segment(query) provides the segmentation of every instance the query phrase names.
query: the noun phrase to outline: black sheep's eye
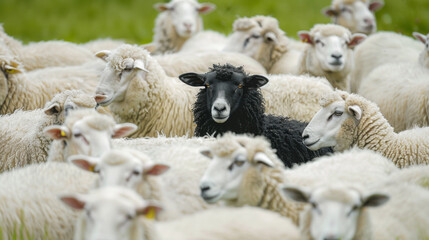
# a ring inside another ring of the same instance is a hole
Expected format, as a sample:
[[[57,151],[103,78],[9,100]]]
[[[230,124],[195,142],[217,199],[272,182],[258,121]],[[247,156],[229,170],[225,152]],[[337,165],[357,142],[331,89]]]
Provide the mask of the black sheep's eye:
[[[239,84],[238,87],[239,88],[241,89],[243,86],[242,84]]]
[[[208,89],[210,86],[207,82],[205,85]]]

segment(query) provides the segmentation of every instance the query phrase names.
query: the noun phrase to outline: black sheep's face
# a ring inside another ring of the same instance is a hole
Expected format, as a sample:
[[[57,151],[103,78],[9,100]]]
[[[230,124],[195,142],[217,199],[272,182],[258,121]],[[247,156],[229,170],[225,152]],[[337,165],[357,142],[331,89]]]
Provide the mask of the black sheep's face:
[[[206,90],[207,104],[207,109],[211,114],[213,120],[217,123],[225,123],[234,112],[241,106],[244,94],[248,89],[252,89],[258,88],[264,85],[268,82],[268,79],[262,76],[257,75],[247,76],[243,74],[235,72],[230,72],[230,74],[225,74],[219,75],[217,72],[213,71],[205,74],[187,73],[180,75],[179,78],[185,83],[191,86],[195,86],[200,87],[204,86]]]

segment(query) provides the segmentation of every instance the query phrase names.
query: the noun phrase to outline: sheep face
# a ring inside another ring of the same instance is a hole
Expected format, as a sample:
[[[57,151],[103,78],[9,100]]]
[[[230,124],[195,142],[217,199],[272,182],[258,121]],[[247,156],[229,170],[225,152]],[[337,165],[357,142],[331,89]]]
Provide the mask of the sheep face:
[[[317,150],[324,147],[333,147],[337,146],[338,142],[337,142],[339,133],[342,128],[343,123],[348,119],[352,118],[358,121],[361,115],[361,109],[357,106],[351,106],[347,109],[345,109],[345,101],[336,101],[327,106],[323,108],[318,112],[316,114],[304,130],[302,135],[303,139],[303,143],[311,150]]]
[[[201,3],[201,4],[196,1],[184,0],[174,0],[166,4],[157,4],[153,7],[159,11],[169,15],[171,22],[174,26],[176,32],[180,37],[187,38],[191,37],[201,29],[201,20],[199,16],[200,13],[209,13],[215,9],[215,5],[206,3]]]
[[[343,26],[349,29],[354,33],[358,33],[371,34],[377,30],[375,17],[373,13],[383,7],[383,3],[379,2],[375,2],[369,3],[369,1],[353,1],[350,3],[341,3],[333,7],[329,7],[323,10],[325,15],[332,18],[335,23]]]
[[[218,71],[214,70],[205,74],[189,73],[183,74],[179,76],[180,80],[189,85],[198,87],[203,86],[205,87],[207,100],[207,109],[211,114],[213,120],[217,123],[225,123],[234,112],[240,107],[242,98],[245,91],[252,88],[258,88],[264,85],[268,82],[268,79],[259,75],[255,75],[247,76],[242,73],[231,71]]]
[[[95,172],[101,174],[98,183],[98,187],[111,186],[123,186],[132,189],[136,189],[138,184],[146,180],[145,177],[152,175],[160,175],[170,168],[166,164],[155,163],[144,154],[132,150],[120,149],[115,149],[107,152],[99,158],[82,155],[75,155],[70,157],[68,161],[85,170]]]
[[[138,194],[133,191],[124,188],[104,187],[93,191],[85,195],[80,194],[70,195],[65,195],[60,197],[63,202],[72,208],[85,211],[82,217],[85,223],[82,235],[88,240],[98,240],[103,239],[107,240],[128,239],[141,239],[134,236],[144,236],[143,229],[138,227],[138,220],[139,216],[144,215],[152,211],[156,214],[161,208],[153,204],[145,202]]]
[[[311,218],[302,221],[308,221],[309,226],[304,226],[309,228],[312,239],[318,240],[331,239],[341,239],[350,240],[354,239],[356,233],[360,222],[363,217],[362,211],[367,207],[374,207],[382,205],[388,200],[388,196],[380,193],[364,196],[358,191],[354,189],[341,186],[332,186],[328,187],[320,187],[311,192],[295,187],[284,187],[283,192],[286,196],[296,201],[312,204],[304,212],[302,216]]]
[[[76,121],[71,127],[54,125],[44,129],[44,133],[52,139],[57,140],[63,140],[68,148],[68,154],[82,154],[95,157],[99,157],[106,151],[110,150],[111,146],[111,139],[126,136],[133,132],[138,128],[133,124],[128,123],[122,124],[114,124],[113,120],[107,121],[107,123],[104,119],[89,116]],[[94,127],[94,123],[99,125]]]
[[[244,174],[251,164],[246,159],[246,150],[242,147],[227,156],[214,156],[205,173],[200,182],[201,195],[204,200],[209,203],[215,203],[221,200],[233,200],[237,199],[240,185]],[[211,156],[211,152],[202,152],[207,156]]]
[[[429,34],[426,36],[422,34],[417,32],[413,32],[413,36],[424,44],[425,46],[426,51],[429,52]]]
[[[9,76],[12,74],[19,73],[23,72],[20,69],[20,63],[12,59],[8,59],[5,57],[4,59],[0,59],[0,71],[1,69],[0,78],[0,106],[3,104],[8,94],[9,89],[8,86],[8,82]]]
[[[339,72],[344,70],[347,65],[351,65],[347,61],[353,61],[353,59],[349,48],[352,48],[364,40],[366,36],[362,34],[353,34],[350,38],[350,33],[348,30],[338,27],[338,31],[344,32],[341,37],[338,33],[332,34],[323,33],[324,29],[336,27],[332,25],[327,25],[323,26],[320,26],[321,30],[313,32],[301,31],[298,34],[301,40],[311,45],[310,51],[314,54],[314,58],[307,58],[307,66],[310,70],[310,72],[317,72],[318,66],[325,72]],[[316,68],[313,70],[310,68]],[[310,62],[315,61],[317,62]]]

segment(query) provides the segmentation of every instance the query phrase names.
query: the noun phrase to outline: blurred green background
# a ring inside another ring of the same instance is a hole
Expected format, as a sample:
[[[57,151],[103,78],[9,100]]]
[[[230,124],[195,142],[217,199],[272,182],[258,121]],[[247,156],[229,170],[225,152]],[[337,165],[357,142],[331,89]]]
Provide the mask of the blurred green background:
[[[86,42],[94,39],[108,37],[116,39],[123,39],[131,43],[147,43],[152,40],[154,21],[158,12],[152,8],[153,4],[163,0],[0,0],[0,20],[8,34],[25,42],[58,39],[76,42]],[[238,17],[258,15],[271,15],[279,20],[282,28],[289,36],[296,37],[297,31],[310,29],[316,23],[329,23],[330,19],[321,14],[321,9],[330,4],[331,0],[267,0],[263,1],[253,0],[210,0],[217,5],[216,11],[204,16],[205,29],[211,29],[227,34],[231,31],[233,21]],[[429,32],[429,0],[385,0],[385,7],[376,13],[379,30],[385,30],[394,31],[409,35],[415,30],[425,34]]]

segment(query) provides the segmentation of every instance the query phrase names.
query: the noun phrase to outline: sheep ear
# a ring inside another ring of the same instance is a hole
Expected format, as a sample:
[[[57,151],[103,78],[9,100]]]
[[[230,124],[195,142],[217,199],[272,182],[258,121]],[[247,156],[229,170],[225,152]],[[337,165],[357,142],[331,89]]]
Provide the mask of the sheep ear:
[[[360,33],[356,33],[354,34],[353,34],[349,43],[348,42],[348,47],[352,48],[356,46],[365,40],[368,37],[364,34]]]
[[[206,14],[211,12],[216,9],[216,5],[215,4],[207,3],[201,3],[197,9],[200,14]]]
[[[59,103],[54,102],[56,103],[54,103],[50,105],[46,108],[45,107],[44,113],[47,115],[56,115],[60,113],[61,112],[61,108],[59,104]]]
[[[141,45],[140,47],[146,50],[151,53],[155,52],[157,48],[157,45],[154,43],[149,43],[147,44]]]
[[[84,208],[86,203],[83,196],[76,194],[69,194],[71,195],[66,195],[60,196],[60,200],[65,204],[72,208],[80,210]]]
[[[155,203],[150,202],[148,203],[147,203],[145,207],[140,208],[136,209],[136,215],[144,215],[146,218],[151,219],[155,219],[159,213],[160,212],[163,210],[159,205]]]
[[[311,39],[310,33],[307,31],[299,31],[298,34],[299,39],[303,42],[306,43],[313,44],[312,40]]]
[[[310,195],[307,191],[302,188],[291,186],[282,186],[281,188],[283,195],[293,200],[298,202],[302,202],[306,203],[309,201]]]
[[[11,74],[18,73],[22,73],[22,71],[15,66],[7,65],[5,65],[4,68],[7,73]]]
[[[106,58],[111,54],[111,51],[107,50],[103,50],[98,52],[94,55],[97,57],[107,62]]]
[[[202,155],[207,157],[211,159],[213,158],[213,156],[212,152],[208,149],[203,149],[205,150],[201,150],[200,152]]]
[[[133,133],[137,130],[138,126],[132,123],[123,123],[121,124],[116,124],[114,128],[114,133],[112,136],[112,138],[120,138],[125,137]]]
[[[186,84],[192,86],[196,87],[205,86],[205,77],[203,74],[191,73],[184,73],[179,76],[179,79]]]
[[[362,111],[360,107],[357,105],[351,105],[353,106],[349,106],[348,109],[349,113],[357,120],[360,120],[362,115]]]
[[[380,2],[373,2],[369,4],[369,10],[373,12],[377,11],[383,7],[384,5],[384,3]]]
[[[156,163],[158,164],[154,164],[149,167],[145,167],[144,169],[144,173],[148,175],[153,175],[155,176],[160,175],[164,173],[170,169],[170,166],[164,164]]]
[[[375,207],[380,206],[384,204],[389,200],[389,196],[385,194],[379,193],[374,193],[364,198],[363,201],[362,207]]]
[[[269,159],[269,158],[266,154],[262,152],[257,152],[254,157],[254,161],[259,164],[262,164],[268,167],[274,168],[275,166],[271,159]]]
[[[153,5],[154,9],[155,9],[160,12],[163,12],[169,10],[171,7],[167,4],[162,3],[158,3]]]
[[[330,6],[326,7],[322,9],[322,14],[323,14],[328,17],[334,17],[338,16],[338,11],[337,11]]]
[[[270,32],[269,32],[264,35],[265,41],[270,43],[275,42],[277,42],[277,38],[275,34],[276,33]]]
[[[424,44],[426,43],[427,39],[427,37],[426,36],[422,34],[417,32],[413,32],[413,36],[417,39],[419,40]]]
[[[268,83],[269,80],[265,77],[260,75],[252,75],[245,78],[245,86],[249,88],[259,88],[263,86]]]
[[[148,73],[150,72],[145,68],[144,63],[142,60],[139,59],[134,61],[134,65],[133,67],[134,69],[138,69]]]
[[[67,161],[84,170],[96,173],[100,172],[96,169],[97,164],[100,162],[100,159],[95,157],[92,157],[84,155],[71,155],[67,160]]]
[[[53,125],[45,128],[43,131],[45,135],[54,140],[60,140],[67,139],[70,135],[68,128],[58,125]]]

